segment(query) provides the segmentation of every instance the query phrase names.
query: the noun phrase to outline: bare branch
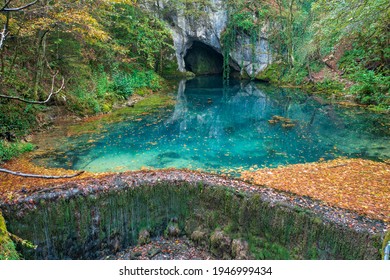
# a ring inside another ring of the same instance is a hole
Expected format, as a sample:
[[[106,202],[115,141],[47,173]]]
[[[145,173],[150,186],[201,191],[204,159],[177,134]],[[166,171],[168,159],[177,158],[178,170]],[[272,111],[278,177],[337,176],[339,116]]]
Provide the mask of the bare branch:
[[[0,9],[0,12],[13,12],[20,11],[29,7],[37,3],[39,1],[37,0],[36,0],[27,4],[26,5],[14,8],[10,8],[8,7],[10,3],[13,0],[8,0],[3,7],[3,8]]]
[[[0,50],[1,50],[5,40],[8,34],[7,28],[7,24],[4,24],[4,26],[2,32],[0,34]]]
[[[63,77],[62,79],[62,83],[60,88],[56,91],[54,91],[55,82],[55,78],[57,74],[54,74],[52,78],[52,84],[51,91],[49,95],[46,100],[42,101],[27,100],[16,96],[12,96],[2,95],[0,93],[0,98],[4,98],[9,99],[16,100],[31,104],[45,104],[50,101],[51,97],[56,94],[57,94],[62,90],[63,90],[65,86],[65,81]]]
[[[0,172],[10,174],[16,176],[31,178],[51,179],[58,179],[69,178],[73,178],[79,176],[84,173],[85,173],[85,171],[81,171],[77,173],[72,175],[56,176],[39,175],[35,174],[28,174],[20,172],[17,172],[6,169],[0,168]]]
[[[0,12],[4,10],[4,9],[8,7],[8,6],[12,0],[10,0],[6,1],[6,2],[0,10]]]
[[[0,8],[0,13],[5,13],[7,18],[2,31],[0,34],[0,50],[2,50],[4,43],[5,40],[8,35],[9,16],[11,12],[15,12],[20,11],[29,7],[37,3],[39,1],[37,0],[33,1],[25,5],[18,7],[14,8],[10,8],[9,6],[12,1],[13,0],[7,0],[4,4],[2,8]]]
[[[10,18],[10,14],[8,13],[6,13],[6,20],[5,20],[3,29],[1,33],[0,44],[0,51],[2,50],[3,46],[7,36],[8,36],[9,32],[8,31],[9,22]]]

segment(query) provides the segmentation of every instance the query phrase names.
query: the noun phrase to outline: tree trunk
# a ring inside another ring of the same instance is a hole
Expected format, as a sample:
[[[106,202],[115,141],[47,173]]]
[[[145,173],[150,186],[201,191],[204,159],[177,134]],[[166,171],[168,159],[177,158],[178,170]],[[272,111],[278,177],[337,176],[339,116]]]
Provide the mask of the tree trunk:
[[[46,52],[46,36],[48,32],[49,31],[39,31],[37,36],[36,53],[37,60],[36,63],[36,71],[35,78],[33,95],[33,99],[38,99],[42,96],[39,95],[39,86],[43,77],[44,73],[44,64]]]

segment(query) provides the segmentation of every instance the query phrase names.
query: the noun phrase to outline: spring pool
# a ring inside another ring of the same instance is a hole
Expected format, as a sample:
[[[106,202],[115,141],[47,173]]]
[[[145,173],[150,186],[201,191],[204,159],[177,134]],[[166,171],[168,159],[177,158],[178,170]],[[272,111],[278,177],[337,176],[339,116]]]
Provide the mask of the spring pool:
[[[53,144],[47,143],[33,160],[38,165],[96,172],[113,171],[138,170],[144,168],[184,168],[235,174],[247,169],[319,161],[343,156],[368,158],[376,160],[386,160],[390,158],[390,141],[389,118],[385,115],[370,113],[361,108],[345,108],[296,90],[285,89],[252,82],[231,81],[229,86],[224,86],[221,76],[205,76],[186,81],[179,81],[175,105],[170,108],[162,108],[150,114],[146,113],[135,119],[125,119],[119,122],[101,124],[103,129],[66,137],[48,140],[58,144],[53,148],[44,151]]]

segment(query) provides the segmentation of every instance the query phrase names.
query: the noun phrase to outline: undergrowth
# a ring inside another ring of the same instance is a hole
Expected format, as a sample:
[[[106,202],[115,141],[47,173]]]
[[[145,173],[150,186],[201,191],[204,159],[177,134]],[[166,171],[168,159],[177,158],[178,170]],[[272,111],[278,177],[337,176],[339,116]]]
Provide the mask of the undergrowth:
[[[18,142],[12,143],[2,140],[0,140],[0,162],[9,160],[22,154],[26,152],[32,151],[34,149],[34,145],[30,143],[26,143]]]

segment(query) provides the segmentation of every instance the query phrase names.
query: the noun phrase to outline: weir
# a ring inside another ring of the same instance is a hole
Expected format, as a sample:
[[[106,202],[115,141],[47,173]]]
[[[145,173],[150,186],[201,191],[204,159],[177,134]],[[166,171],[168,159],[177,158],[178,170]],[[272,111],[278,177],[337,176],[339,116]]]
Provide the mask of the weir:
[[[326,209],[321,212],[311,210],[303,205],[313,205],[313,209],[321,208],[317,202],[294,197],[266,188],[258,188],[242,182],[194,172],[172,171],[152,171],[113,175],[101,180],[92,179],[76,183],[72,183],[25,196],[21,196],[11,203],[2,203],[1,208],[10,232],[37,245],[37,249],[18,246],[19,251],[25,259],[98,259],[136,244],[141,231],[146,230],[153,236],[162,236],[173,220],[181,235],[185,235],[220,259],[238,259],[242,258],[261,259],[380,259],[381,236],[358,227],[343,226],[331,220],[335,210]],[[351,224],[359,225],[359,217]]]

